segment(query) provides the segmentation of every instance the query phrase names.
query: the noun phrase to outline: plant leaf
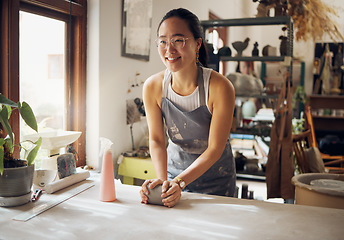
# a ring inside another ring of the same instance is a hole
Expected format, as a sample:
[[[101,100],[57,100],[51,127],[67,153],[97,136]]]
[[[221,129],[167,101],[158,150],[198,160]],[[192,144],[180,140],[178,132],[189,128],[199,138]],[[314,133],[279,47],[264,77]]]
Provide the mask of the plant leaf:
[[[1,144],[0,149],[0,177],[3,173],[4,167],[4,160],[3,162],[4,156],[4,148]]]
[[[29,152],[27,159],[27,165],[30,166],[34,161],[37,155],[39,149],[40,149],[42,142],[42,137],[41,137],[35,142],[36,146]]]
[[[12,130],[8,120],[9,116],[8,118],[8,111],[7,107],[3,107],[0,113],[0,122],[4,129],[10,137],[10,138],[12,142],[12,145],[14,142],[14,138]]]
[[[9,106],[4,106],[7,108],[8,114],[8,118],[9,120],[12,112],[12,108]]]
[[[38,129],[36,119],[30,106],[25,102],[24,101],[20,107],[20,104],[18,103],[19,110],[21,115],[23,119],[26,123],[29,126],[34,130],[37,132],[38,132]]]
[[[14,151],[14,142],[12,142],[10,138],[6,138],[5,141],[5,145],[7,149],[7,151],[8,149],[11,155],[12,155]]]
[[[0,102],[1,104],[13,107],[17,107],[17,104],[11,100],[7,99],[4,95],[0,93]]]

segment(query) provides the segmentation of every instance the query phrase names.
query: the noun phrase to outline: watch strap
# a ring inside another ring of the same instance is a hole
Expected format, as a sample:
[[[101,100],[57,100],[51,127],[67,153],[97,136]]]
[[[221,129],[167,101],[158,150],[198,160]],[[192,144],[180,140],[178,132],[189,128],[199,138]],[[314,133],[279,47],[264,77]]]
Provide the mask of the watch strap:
[[[184,181],[180,178],[177,176],[174,178],[176,179],[179,186],[183,191],[186,186],[185,181]]]

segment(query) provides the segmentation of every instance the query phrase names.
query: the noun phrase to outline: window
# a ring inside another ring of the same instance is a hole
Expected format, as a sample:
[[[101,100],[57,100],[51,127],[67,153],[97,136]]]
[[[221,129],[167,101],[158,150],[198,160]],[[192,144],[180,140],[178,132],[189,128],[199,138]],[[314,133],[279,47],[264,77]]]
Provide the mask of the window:
[[[216,55],[220,48],[226,45],[227,39],[227,27],[220,27],[216,28],[210,28],[208,29],[210,37],[209,41],[213,44],[214,52]],[[220,61],[219,66],[219,73],[224,74],[226,74],[226,66],[224,62]],[[220,19],[218,16],[211,12],[209,12],[209,20],[215,20]]]
[[[71,2],[63,0],[0,0],[1,22],[1,29],[0,38],[2,51],[0,60],[1,78],[0,92],[14,101],[27,98],[26,94],[31,90],[36,92],[28,95],[38,95],[46,99],[37,100],[44,109],[37,112],[40,118],[55,119],[49,123],[52,128],[62,128],[66,130],[75,130],[83,133],[73,145],[79,156],[78,165],[85,165],[86,113],[86,34],[87,0],[75,0]],[[20,135],[19,117],[14,115],[11,119],[17,143]],[[45,27],[49,26],[60,32],[58,36],[62,38],[56,43],[56,39],[49,38],[52,34]],[[29,21],[41,21],[45,20],[45,24],[33,23]],[[54,108],[59,112],[60,116],[54,116]],[[30,70],[29,60],[32,59],[31,65],[35,68]],[[31,100],[27,100],[31,105],[35,105]],[[40,61],[38,67],[34,65]],[[44,90],[37,88],[42,86]],[[29,24],[24,27],[23,23]],[[51,108],[52,103],[56,104]],[[62,47],[57,45],[62,43]]]
[[[48,54],[48,79],[62,79],[64,75],[64,71],[63,64],[64,55],[62,54]]]

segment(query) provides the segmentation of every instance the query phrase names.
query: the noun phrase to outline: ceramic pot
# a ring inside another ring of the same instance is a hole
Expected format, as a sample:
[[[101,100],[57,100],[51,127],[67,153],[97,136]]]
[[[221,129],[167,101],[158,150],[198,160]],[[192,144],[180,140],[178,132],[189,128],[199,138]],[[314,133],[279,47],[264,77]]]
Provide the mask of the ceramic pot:
[[[8,198],[21,198],[21,196],[26,196],[30,195],[33,182],[34,170],[34,165],[29,165],[31,166],[27,166],[15,168],[5,168],[3,173],[0,177],[0,200],[5,201],[7,207],[8,202]],[[0,203],[0,205],[6,205],[1,203]]]
[[[315,206],[333,208],[344,209],[344,189],[339,187],[344,185],[344,178],[343,174],[317,173],[308,173],[304,174],[297,175],[292,178],[292,182],[295,186],[295,203],[302,205]],[[329,184],[321,184],[323,185],[315,184],[313,186],[312,182],[321,180],[325,183],[330,180],[335,182],[340,183],[334,187]]]

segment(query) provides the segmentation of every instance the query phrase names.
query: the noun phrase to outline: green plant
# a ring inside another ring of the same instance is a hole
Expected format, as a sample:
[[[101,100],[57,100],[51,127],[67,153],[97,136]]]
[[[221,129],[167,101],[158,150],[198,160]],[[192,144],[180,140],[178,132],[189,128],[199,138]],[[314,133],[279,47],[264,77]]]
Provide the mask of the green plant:
[[[292,99],[292,104],[293,108],[294,108],[296,104],[300,102],[300,103],[304,104],[308,101],[307,96],[305,92],[305,90],[303,86],[298,86],[296,89]]]
[[[5,167],[11,166],[10,162],[16,162],[13,156],[15,144],[14,135],[9,121],[11,114],[14,110],[18,110],[20,115],[27,125],[34,130],[38,132],[37,122],[35,117],[31,108],[25,101],[16,103],[8,99],[0,93],[0,122],[1,126],[0,131],[0,175],[2,175]],[[26,163],[29,167],[33,163],[36,157],[42,142],[41,136],[36,142],[32,142],[33,146],[30,150],[24,148],[20,145],[20,149],[25,149],[25,157]]]
[[[292,121],[292,133],[294,134],[298,134],[302,133],[305,129],[304,122],[305,124],[305,119],[303,118],[299,119],[293,118]]]

